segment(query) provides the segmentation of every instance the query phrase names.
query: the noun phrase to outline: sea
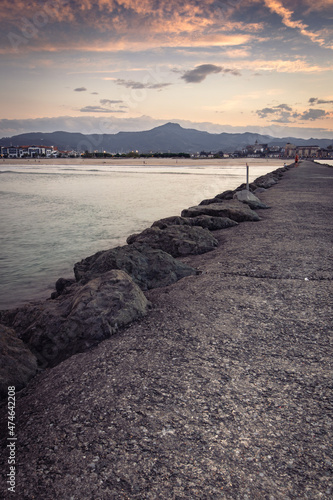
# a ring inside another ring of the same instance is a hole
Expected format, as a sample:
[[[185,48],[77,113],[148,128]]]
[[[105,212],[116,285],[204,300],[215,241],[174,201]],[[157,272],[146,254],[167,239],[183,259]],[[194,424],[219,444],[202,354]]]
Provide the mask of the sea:
[[[7,309],[22,305],[31,300],[49,298],[58,277],[73,278],[73,267],[76,262],[99,251],[126,244],[126,238],[131,234],[142,231],[158,219],[180,214],[182,209],[193,206],[226,190],[235,188],[246,181],[246,165],[210,165],[197,161],[191,165],[167,164],[149,165],[114,164],[110,165],[71,164],[53,165],[45,163],[21,164],[0,163],[0,309]],[[258,166],[250,166],[250,181],[283,165],[268,161]]]

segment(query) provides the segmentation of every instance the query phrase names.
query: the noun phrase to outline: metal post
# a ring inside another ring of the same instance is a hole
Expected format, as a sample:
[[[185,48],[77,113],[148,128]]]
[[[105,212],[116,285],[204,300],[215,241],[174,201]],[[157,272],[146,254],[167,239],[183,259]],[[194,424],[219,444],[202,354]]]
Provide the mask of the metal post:
[[[247,162],[246,165],[246,188],[249,192],[249,167]]]

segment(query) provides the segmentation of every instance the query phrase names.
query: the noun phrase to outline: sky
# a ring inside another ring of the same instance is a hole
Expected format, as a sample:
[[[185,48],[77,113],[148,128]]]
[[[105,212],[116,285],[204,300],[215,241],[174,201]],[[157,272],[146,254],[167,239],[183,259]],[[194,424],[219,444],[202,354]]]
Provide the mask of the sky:
[[[48,132],[59,130],[87,133],[116,133],[120,131],[147,130],[167,122],[176,122],[185,127],[214,132],[258,132],[276,137],[333,138],[333,21],[333,0],[46,0],[0,0],[1,31],[0,36],[0,137],[35,131]]]

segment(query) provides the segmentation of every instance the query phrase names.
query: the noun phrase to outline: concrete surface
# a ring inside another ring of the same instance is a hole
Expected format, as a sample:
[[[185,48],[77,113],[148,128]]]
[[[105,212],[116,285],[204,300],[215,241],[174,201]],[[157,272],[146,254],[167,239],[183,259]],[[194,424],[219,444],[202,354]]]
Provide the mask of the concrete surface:
[[[332,259],[332,219],[333,169],[306,161],[288,171],[279,183],[258,197],[272,209],[259,211],[261,220],[214,232],[220,243],[217,249],[207,254],[181,259],[202,271],[202,275],[187,277],[171,286],[146,292],[154,307],[149,315],[88,352],[77,355],[36,377],[29,386],[17,395],[16,408],[17,452],[16,475],[16,493],[6,492],[5,475],[0,486],[5,498],[54,500],[99,499],[215,499],[329,499],[333,498],[332,475],[332,353],[331,349]],[[4,405],[0,412],[3,436],[2,470],[7,474],[6,409]]]

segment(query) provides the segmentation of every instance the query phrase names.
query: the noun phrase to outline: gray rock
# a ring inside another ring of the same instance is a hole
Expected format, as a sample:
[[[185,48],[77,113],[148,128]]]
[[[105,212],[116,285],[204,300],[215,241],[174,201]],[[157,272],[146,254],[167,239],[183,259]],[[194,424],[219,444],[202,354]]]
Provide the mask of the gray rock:
[[[230,227],[237,225],[237,222],[225,217],[217,217],[206,215],[201,215],[196,217],[191,218],[187,217],[180,217],[178,216],[170,217],[156,221],[153,223],[152,227],[158,227],[161,229],[174,225],[182,225],[197,226],[208,229],[210,231],[222,229]]]
[[[200,215],[189,219],[193,221],[192,224],[194,226],[199,226],[207,229],[211,231],[223,229],[231,227],[238,225],[237,222],[227,217],[223,217],[208,215]]]
[[[273,174],[267,174],[264,176],[262,176],[256,179],[255,182],[256,186],[259,187],[267,189],[271,187],[277,183],[278,177],[276,178],[274,178]]]
[[[54,366],[74,354],[83,351],[116,333],[119,329],[146,314],[149,303],[141,290],[124,271],[114,270],[106,273],[101,276],[90,281],[86,285],[73,287],[74,291],[68,295],[62,295],[56,299],[24,306],[10,313],[11,325],[19,336],[36,356],[42,367]]]
[[[234,198],[237,199],[242,202],[247,204],[252,210],[261,209],[268,209],[269,207],[265,204],[261,202],[259,198],[257,198],[254,194],[249,191],[245,189],[245,190],[238,191],[234,194]]]
[[[245,204],[237,200],[231,200],[209,205],[201,205],[189,208],[182,211],[182,217],[195,217],[201,215],[208,215],[220,217],[226,217],[237,222],[250,221],[259,221],[260,219],[258,215]]]
[[[152,227],[145,230],[141,233],[132,235],[127,239],[127,244],[140,243],[165,251],[174,257],[201,254],[212,250],[218,245],[217,241],[208,230],[200,227],[194,227],[183,225],[174,226],[169,226],[162,230],[157,227]]]
[[[37,359],[17,336],[15,331],[3,325],[0,325],[0,399],[6,398],[8,393],[8,386],[15,386],[16,390],[19,390],[26,386],[28,382],[37,372]]]
[[[176,260],[169,254],[161,250],[152,248],[146,245],[135,245],[127,245],[105,251],[99,252],[75,264],[74,269],[75,276],[77,280],[87,281],[113,269],[119,269],[123,270],[129,274],[133,280],[142,290],[146,290],[169,285],[186,276],[198,274],[196,270],[188,265]]]
[[[172,216],[166,218],[160,219],[154,222],[151,227],[157,227],[160,229],[164,229],[170,226],[179,225],[184,225],[191,226],[193,225],[190,218],[188,218],[177,216]]]
[[[71,288],[75,281],[74,279],[59,278],[56,283],[55,285],[56,291],[51,294],[51,298],[54,299],[58,297],[59,295],[71,293]]]
[[[223,199],[215,197],[214,198],[206,199],[202,200],[199,205],[199,206],[204,205],[209,205],[218,203],[222,203],[223,201]]]
[[[255,195],[262,193],[266,191],[266,189],[261,187],[258,187],[254,192]]]
[[[232,190],[228,190],[226,191],[225,191],[216,196],[217,199],[226,200],[231,200],[233,197],[234,191]]]
[[[248,184],[244,183],[235,189],[234,193],[238,191],[243,191],[241,190],[247,189],[247,185]],[[257,188],[256,181],[255,182],[249,183],[249,190],[252,192]]]

